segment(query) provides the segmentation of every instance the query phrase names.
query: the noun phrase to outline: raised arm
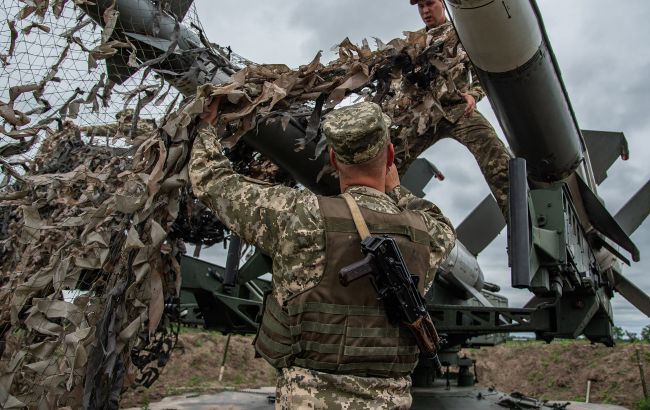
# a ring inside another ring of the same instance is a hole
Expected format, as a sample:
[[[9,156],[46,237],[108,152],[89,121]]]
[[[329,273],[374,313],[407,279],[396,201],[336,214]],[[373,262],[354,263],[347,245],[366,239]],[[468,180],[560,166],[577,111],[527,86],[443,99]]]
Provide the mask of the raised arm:
[[[387,175],[387,194],[394,200],[400,208],[418,212],[422,215],[427,229],[431,239],[431,254],[430,252],[431,265],[435,267],[432,271],[428,272],[425,278],[425,293],[433,281],[433,276],[438,266],[448,255],[455,244],[456,234],[451,222],[445,217],[437,206],[429,201],[414,195],[407,189],[399,185],[399,179],[396,170],[390,169]]]
[[[213,127],[205,124],[200,127],[194,143],[190,163],[190,177],[195,195],[216,213],[217,217],[231,230],[239,235],[244,241],[254,244],[265,252],[271,254],[276,252],[280,236],[285,232],[287,226],[300,214],[302,224],[310,219],[310,215],[304,215],[303,209],[316,209],[317,207],[304,207],[308,203],[317,201],[315,195],[307,191],[301,191],[280,185],[272,185],[238,174],[233,170],[229,161],[224,155]]]

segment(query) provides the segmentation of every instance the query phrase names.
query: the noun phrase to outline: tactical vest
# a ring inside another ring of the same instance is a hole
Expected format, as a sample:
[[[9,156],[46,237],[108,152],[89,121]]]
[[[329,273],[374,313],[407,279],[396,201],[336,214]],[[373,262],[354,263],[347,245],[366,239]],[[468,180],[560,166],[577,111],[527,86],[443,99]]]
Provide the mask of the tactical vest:
[[[266,297],[263,318],[254,343],[258,353],[276,368],[297,366],[335,374],[349,374],[367,377],[401,377],[411,373],[417,362],[419,351],[412,334],[403,326],[390,323],[383,305],[378,299],[369,277],[362,278],[345,287],[340,284],[338,274],[340,269],[363,258],[360,246],[360,238],[347,205],[341,197],[319,197],[319,207],[324,218],[326,242],[326,264],[321,281],[313,287],[293,296],[281,307],[271,295]],[[398,214],[388,214],[361,208],[363,216],[372,235],[389,235],[395,239],[411,273],[420,275],[418,286],[422,293],[424,285],[424,275],[429,268],[430,239],[421,216],[411,211],[404,211]]]

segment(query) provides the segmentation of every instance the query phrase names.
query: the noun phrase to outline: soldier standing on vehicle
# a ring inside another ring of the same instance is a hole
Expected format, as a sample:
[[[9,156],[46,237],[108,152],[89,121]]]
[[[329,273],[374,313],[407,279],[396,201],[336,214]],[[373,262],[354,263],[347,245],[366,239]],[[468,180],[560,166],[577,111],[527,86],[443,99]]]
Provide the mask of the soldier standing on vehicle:
[[[412,335],[401,326],[391,324],[368,278],[362,278],[344,288],[339,282],[338,273],[341,268],[362,258],[360,239],[347,204],[342,197],[322,197],[308,191],[259,182],[235,173],[223,154],[214,129],[210,125],[217,116],[217,104],[212,103],[206,113],[194,144],[190,166],[190,175],[195,195],[215,212],[225,225],[245,241],[258,247],[273,259],[273,291],[266,298],[263,318],[255,341],[256,351],[279,371],[276,408],[373,409],[377,408],[408,409],[411,404],[411,373],[418,359],[418,349]],[[341,191],[352,196],[372,234],[392,236],[397,242],[410,271],[419,275],[418,289],[423,293],[431,286],[438,266],[454,245],[455,234],[451,224],[434,204],[416,197],[400,185],[388,132],[390,120],[375,103],[366,102],[332,111],[321,127],[330,146],[330,159],[339,174]]]
[[[435,90],[433,95],[440,95],[439,102],[444,114],[438,124],[409,143],[409,152],[413,160],[429,147],[441,139],[447,137],[453,138],[465,146],[474,156],[504,216],[507,217],[508,201],[508,162],[511,157],[507,149],[485,117],[476,110],[476,103],[486,95],[477,79],[473,76],[471,63],[460,43],[452,24],[446,18],[443,0],[409,0],[412,5],[417,4],[419,13],[426,26],[428,45],[440,48],[433,53],[433,58],[439,59],[437,66],[440,71],[439,75],[444,76],[446,81],[435,82],[435,86],[445,86],[447,90]],[[407,163],[400,166],[400,172],[405,172]],[[456,87],[448,87],[451,83]]]

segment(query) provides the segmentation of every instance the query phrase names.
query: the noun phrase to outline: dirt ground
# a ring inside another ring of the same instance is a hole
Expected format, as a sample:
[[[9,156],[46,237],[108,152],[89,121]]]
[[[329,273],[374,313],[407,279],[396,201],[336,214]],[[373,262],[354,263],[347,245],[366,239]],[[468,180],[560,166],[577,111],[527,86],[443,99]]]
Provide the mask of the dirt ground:
[[[200,393],[216,392],[227,389],[241,389],[275,385],[276,371],[261,358],[254,358],[254,349],[252,345],[252,337],[233,335],[230,341],[222,383],[218,379],[227,337],[219,333],[195,332],[181,333],[179,337],[179,349],[174,351],[169,362],[164,368],[159,379],[148,389],[129,390],[123,394],[120,403],[120,408],[137,407],[146,408],[148,403],[156,402],[165,397],[195,392]]]
[[[643,396],[635,350],[640,349],[646,380],[650,383],[650,345],[624,343],[612,348],[593,346],[586,342],[567,342],[561,341],[549,345],[539,342],[512,342],[492,348],[469,349],[462,352],[476,359],[479,383],[484,386],[494,386],[497,390],[510,393],[516,391],[541,399],[584,401],[588,379],[592,380],[591,401],[633,407]],[[275,371],[263,359],[255,359],[251,337],[232,336],[222,383],[218,379],[226,337],[218,333],[191,332],[180,334],[180,348],[175,352],[159,378],[150,389],[129,390],[122,395],[121,407],[143,407],[167,396],[191,393],[206,393],[229,389],[252,388],[275,385]]]
[[[590,402],[621,405],[632,408],[643,398],[643,390],[640,379],[640,373],[636,358],[636,350],[640,350],[640,357],[643,364],[646,382],[650,384],[650,344],[636,343],[621,343],[612,348],[580,341],[561,341],[548,344],[541,342],[510,342],[496,347],[466,350],[469,356],[477,360],[477,371],[480,385],[494,386],[497,390],[510,393],[516,391],[541,399],[585,401],[588,380],[592,380]]]

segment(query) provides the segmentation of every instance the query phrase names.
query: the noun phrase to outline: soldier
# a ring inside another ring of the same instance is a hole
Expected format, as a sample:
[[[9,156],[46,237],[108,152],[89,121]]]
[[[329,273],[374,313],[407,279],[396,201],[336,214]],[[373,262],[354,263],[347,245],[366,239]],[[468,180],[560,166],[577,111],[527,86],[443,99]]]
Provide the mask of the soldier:
[[[476,77],[472,75],[471,64],[459,41],[451,22],[447,21],[443,0],[410,0],[411,5],[417,4],[419,13],[428,33],[427,44],[441,44],[441,51],[435,55],[442,61],[437,67],[448,67],[448,70],[441,70],[440,75],[446,76],[449,81],[436,83],[446,85],[453,83],[455,87],[449,87],[447,91],[436,92],[435,95],[440,95],[439,102],[445,114],[437,125],[416,139],[409,148],[413,158],[415,158],[434,143],[445,137],[451,137],[467,147],[475,158],[504,216],[507,217],[508,201],[508,162],[511,156],[491,125],[476,109],[476,104],[485,94]]]
[[[362,278],[343,288],[337,279],[340,268],[362,258],[360,239],[345,200],[340,197],[320,197],[308,191],[258,182],[235,173],[223,153],[212,126],[202,125],[195,140],[190,165],[190,175],[195,195],[211,208],[228,228],[273,258],[273,291],[265,300],[263,318],[255,341],[256,351],[279,371],[275,408],[355,409],[410,408],[410,374],[417,362],[418,350],[412,335],[402,327],[391,324],[368,278]],[[451,224],[434,204],[416,197],[400,185],[388,132],[390,121],[377,104],[364,102],[334,111],[323,121],[323,130],[330,146],[330,160],[339,174],[341,191],[349,195],[357,204],[372,233],[388,234],[395,238],[411,271],[420,275],[419,290],[424,293],[431,285],[438,266],[454,245],[455,234]],[[204,116],[204,123],[211,123],[216,117],[216,104],[212,104]]]

